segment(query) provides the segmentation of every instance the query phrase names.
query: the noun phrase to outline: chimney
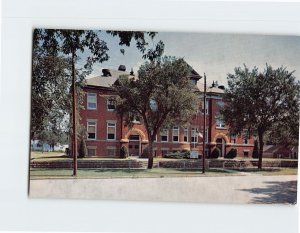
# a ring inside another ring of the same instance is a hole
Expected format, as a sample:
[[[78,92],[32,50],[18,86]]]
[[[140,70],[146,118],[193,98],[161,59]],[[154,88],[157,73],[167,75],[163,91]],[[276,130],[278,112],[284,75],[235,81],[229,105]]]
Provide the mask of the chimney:
[[[124,65],[120,65],[118,69],[120,71],[126,71],[126,66]]]
[[[111,76],[110,70],[108,69],[102,69],[102,72],[104,77]]]
[[[130,75],[134,76],[133,68],[131,68]]]

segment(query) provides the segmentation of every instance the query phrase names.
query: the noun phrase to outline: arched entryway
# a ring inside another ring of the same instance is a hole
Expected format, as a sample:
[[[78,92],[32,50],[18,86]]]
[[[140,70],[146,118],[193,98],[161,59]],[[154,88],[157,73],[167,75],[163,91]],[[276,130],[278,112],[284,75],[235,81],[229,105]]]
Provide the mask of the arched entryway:
[[[126,146],[128,147],[129,153],[132,156],[139,156],[141,155],[143,150],[148,143],[148,141],[145,134],[142,130],[136,128],[132,128],[127,132],[125,136],[121,141],[122,144],[127,144]]]
[[[226,146],[229,146],[230,145],[229,140],[226,134],[222,133],[217,133],[213,139],[213,141],[212,141],[214,145],[220,149],[221,153],[220,157],[224,157],[226,153]]]

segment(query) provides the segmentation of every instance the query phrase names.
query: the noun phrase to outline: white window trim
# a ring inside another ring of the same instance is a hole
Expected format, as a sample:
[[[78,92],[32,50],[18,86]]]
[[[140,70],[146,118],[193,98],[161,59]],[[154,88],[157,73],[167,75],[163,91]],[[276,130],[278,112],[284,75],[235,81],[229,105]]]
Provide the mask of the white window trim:
[[[169,141],[169,130],[162,130],[160,134],[161,138],[160,138],[162,143],[168,143]],[[162,140],[162,136],[167,136],[167,140],[165,141]],[[168,133],[165,135],[162,134],[163,131],[164,133],[164,131]]]
[[[172,128],[172,141],[173,143],[177,143],[180,142],[180,137],[179,139],[180,135],[180,128],[177,126],[176,126]],[[174,136],[177,136],[178,138],[178,140],[176,141],[174,140]],[[174,132],[177,131],[177,135],[174,135]],[[176,128],[178,129],[173,129]]]
[[[116,139],[116,123],[111,121],[107,121],[107,140],[110,141],[115,141]],[[114,139],[109,139],[108,136],[108,129],[113,127],[114,129]],[[114,124],[114,126],[109,126],[109,124]]]
[[[185,142],[189,142],[189,128],[184,128],[183,141]],[[185,133],[187,133],[186,138],[186,140],[184,139],[185,135]]]
[[[205,131],[205,143],[208,143],[208,128],[206,128]]]
[[[219,122],[220,120],[218,117],[216,120],[216,128],[219,129],[226,129],[226,125],[224,120],[221,120],[224,126],[221,126],[223,125]]]
[[[95,123],[94,128],[95,126],[95,138],[89,138],[88,135],[87,135],[87,140],[92,140],[90,141],[97,140],[97,121],[95,120],[89,120],[91,119],[87,120],[87,134],[88,134],[88,129],[90,121],[91,122]]]
[[[192,127],[191,130],[191,143],[194,143],[192,144],[196,143],[195,144],[198,143],[198,131],[197,133],[198,129],[197,127]],[[195,137],[197,139],[194,141],[192,141],[192,137]],[[195,134],[192,133],[195,132]]]
[[[97,110],[97,93],[89,92],[87,94],[87,110]],[[89,101],[89,95],[93,95],[95,98],[95,103],[96,107],[94,108],[89,107],[89,103],[92,103],[90,102]]]
[[[110,100],[111,97],[109,97],[108,99],[107,97],[106,106],[108,112],[112,112],[115,111],[115,106],[114,104],[114,109],[112,109],[108,108]]]

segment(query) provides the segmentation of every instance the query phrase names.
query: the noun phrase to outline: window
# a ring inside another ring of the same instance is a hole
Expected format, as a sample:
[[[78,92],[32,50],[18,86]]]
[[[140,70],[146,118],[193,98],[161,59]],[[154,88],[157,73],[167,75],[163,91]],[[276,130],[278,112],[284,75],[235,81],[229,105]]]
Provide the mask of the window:
[[[116,123],[109,123],[108,121],[107,126],[107,140],[116,140]]]
[[[196,143],[198,142],[198,128],[192,128],[191,131],[191,142]]]
[[[207,99],[206,101],[205,112],[207,116],[209,113],[209,102]],[[202,113],[204,113],[204,102],[202,99],[201,103],[202,109]]]
[[[249,151],[243,151],[244,158],[245,157],[249,157]]]
[[[107,101],[107,111],[114,111],[115,109],[115,100],[111,97],[112,98],[108,98]]]
[[[244,144],[248,144],[249,142],[249,135],[248,131],[245,131],[243,134],[243,142]]]
[[[184,128],[184,142],[188,142],[188,128]]]
[[[87,123],[88,139],[93,140],[97,139],[96,138],[96,121],[88,121]]]
[[[95,93],[87,93],[87,109],[90,110],[95,110],[97,107],[97,94]]]
[[[175,127],[173,127],[172,134],[173,138],[173,142],[179,142],[179,127],[177,126]]]
[[[220,117],[216,119],[216,128],[225,128],[225,124],[224,120]]]
[[[231,134],[231,143],[236,144],[236,138],[237,138],[236,134]]]
[[[96,149],[94,148],[88,148],[90,147],[87,148],[88,156],[96,156]]]
[[[168,154],[169,150],[167,149],[162,149],[161,151],[162,157],[164,157]]]
[[[161,142],[168,142],[168,130],[167,129],[163,129],[161,132]]]
[[[116,147],[107,147],[107,156],[111,157],[115,157],[116,155]]]

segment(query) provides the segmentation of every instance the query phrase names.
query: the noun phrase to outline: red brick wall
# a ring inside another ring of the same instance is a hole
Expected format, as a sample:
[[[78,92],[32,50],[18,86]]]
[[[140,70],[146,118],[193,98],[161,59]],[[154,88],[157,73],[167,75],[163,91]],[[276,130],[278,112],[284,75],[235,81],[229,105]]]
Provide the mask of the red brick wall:
[[[110,89],[85,87],[85,92],[97,93],[97,110],[87,110],[87,96],[84,97],[83,105],[85,109],[80,111],[81,121],[80,119],[81,124],[87,127],[87,120],[92,119],[97,121],[97,136],[96,140],[87,140],[87,147],[96,147],[96,156],[107,157],[107,147],[116,147],[116,157],[119,157],[119,152],[121,144],[120,140],[126,138],[126,135],[130,129],[124,126],[122,128],[121,119],[113,112],[107,111],[107,98],[113,94]],[[235,145],[228,145],[232,142],[228,127],[221,129],[216,126],[216,117],[221,107],[216,103],[221,100],[219,96],[219,99],[212,98],[208,98],[209,106],[209,113],[206,117],[206,125],[209,126],[208,139],[208,148],[210,152],[215,146],[215,141],[216,137],[222,138],[227,141],[227,145],[225,148],[225,154],[232,148],[237,148],[238,154],[239,157],[243,157],[244,150],[249,150],[249,157],[252,157],[252,153],[254,141],[252,137],[246,146],[243,143],[243,138],[238,137]],[[189,134],[188,143],[184,142],[184,129],[180,127],[179,143],[172,143],[172,128],[169,132],[169,143],[161,142],[159,132],[157,136],[157,143],[155,143],[154,147],[156,151],[156,155],[161,156],[163,150],[167,150],[169,152],[176,150],[194,150],[194,145],[191,141],[191,128],[194,127],[198,128],[199,132],[203,133],[203,117],[204,115],[200,109],[199,113],[194,118],[189,129]],[[112,141],[107,141],[107,120],[116,121],[116,140]],[[202,156],[202,139],[198,137],[198,142],[195,146],[195,148]],[[147,140],[147,134],[145,129],[142,124],[138,124],[133,127],[139,130],[145,135],[145,139]],[[141,144],[142,151],[148,144]],[[123,143],[124,145],[128,145],[128,143]]]

